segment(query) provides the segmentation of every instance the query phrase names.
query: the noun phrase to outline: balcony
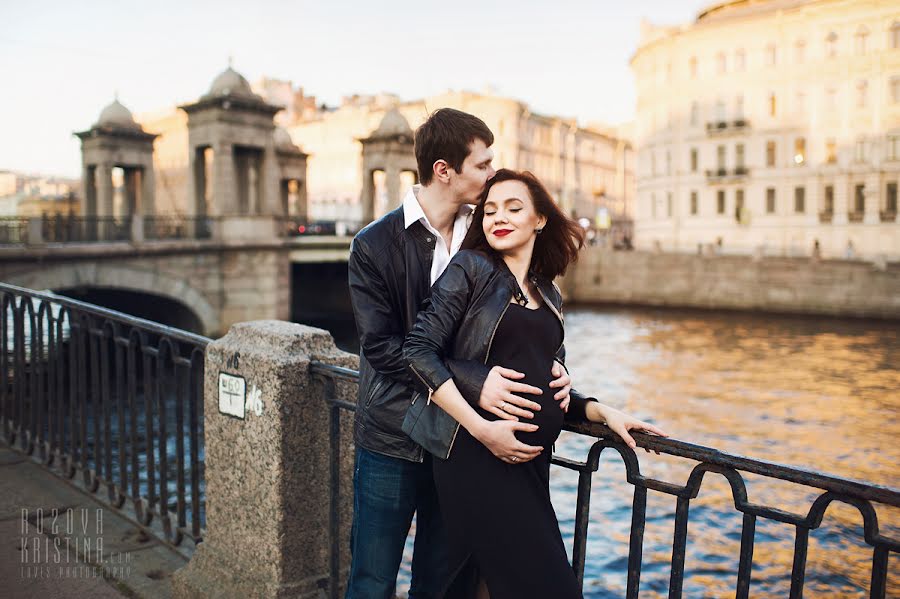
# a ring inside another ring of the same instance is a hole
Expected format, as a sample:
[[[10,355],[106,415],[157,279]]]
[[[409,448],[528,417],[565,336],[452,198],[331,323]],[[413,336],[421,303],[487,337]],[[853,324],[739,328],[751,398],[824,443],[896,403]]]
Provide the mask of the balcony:
[[[833,219],[833,212],[829,210],[819,212],[819,219],[820,223],[831,223]]]
[[[847,216],[848,216],[848,221],[854,223],[859,223],[863,221],[864,216],[864,212],[849,212]]]
[[[707,134],[710,136],[714,136],[736,134],[748,129],[750,125],[748,120],[744,119],[737,119],[732,121],[724,120],[719,120],[707,122],[706,127]]]
[[[881,222],[896,222],[897,213],[896,209],[892,210],[880,210],[880,218]]]
[[[749,168],[742,166],[730,170],[725,168],[710,169],[706,170],[707,182],[711,184],[719,184],[737,182],[746,178],[749,174]]]

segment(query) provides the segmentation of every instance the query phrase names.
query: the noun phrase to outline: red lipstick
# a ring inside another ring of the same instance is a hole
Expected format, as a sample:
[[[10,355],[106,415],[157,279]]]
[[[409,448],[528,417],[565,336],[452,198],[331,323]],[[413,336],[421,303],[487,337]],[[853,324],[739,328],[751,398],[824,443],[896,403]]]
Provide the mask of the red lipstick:
[[[511,230],[505,229],[501,229],[493,232],[493,235],[500,237],[503,237],[507,235],[513,231]]]

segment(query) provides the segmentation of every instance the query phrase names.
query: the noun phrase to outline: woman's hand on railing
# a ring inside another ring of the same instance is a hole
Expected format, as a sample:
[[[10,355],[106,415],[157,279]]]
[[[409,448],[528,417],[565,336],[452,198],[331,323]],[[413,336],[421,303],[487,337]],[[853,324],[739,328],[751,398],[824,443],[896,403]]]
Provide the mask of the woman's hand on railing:
[[[642,421],[616,409],[599,402],[590,401],[586,407],[586,413],[590,421],[603,422],[627,444],[632,450],[638,446],[629,431],[645,432],[664,437],[669,437],[666,432],[652,424]]]

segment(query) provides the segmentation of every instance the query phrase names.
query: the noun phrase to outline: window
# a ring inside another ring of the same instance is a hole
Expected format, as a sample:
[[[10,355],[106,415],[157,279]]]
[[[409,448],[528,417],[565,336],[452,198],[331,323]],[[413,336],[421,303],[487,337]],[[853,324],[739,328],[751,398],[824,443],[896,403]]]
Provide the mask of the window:
[[[657,215],[656,202],[655,194],[651,193],[650,197],[651,211],[651,215],[653,219],[656,219]]]
[[[745,56],[745,51],[742,49],[738,49],[735,54],[735,70],[740,71],[744,71],[746,67]]]
[[[690,150],[690,172],[697,172],[698,168],[698,151],[695,147]]]
[[[801,137],[795,139],[794,160],[794,164],[801,165],[805,163],[806,151],[805,142],[805,138]]]
[[[736,167],[739,171],[744,169],[744,159],[745,157],[744,144],[740,143],[736,144],[735,151]]]
[[[824,207],[823,211],[827,214],[833,214],[834,208],[834,187],[831,185],[827,185],[824,190]]]
[[[689,63],[689,67],[690,77],[693,79],[697,77],[698,71],[698,62],[696,57],[692,57]]]
[[[857,108],[864,108],[867,104],[868,88],[868,84],[866,80],[861,80],[857,82]]]
[[[690,215],[698,215],[698,191],[691,191],[690,196]]]
[[[867,52],[867,47],[869,34],[869,30],[865,26],[861,26],[857,31],[855,35],[855,51],[857,55],[865,55]]]
[[[776,162],[776,141],[766,141],[766,167],[774,167]]]
[[[895,104],[900,103],[900,77],[892,77],[889,83],[890,95],[891,102]]]
[[[836,57],[837,53],[837,43],[838,37],[835,32],[830,32],[826,38],[825,43],[825,53],[827,58],[832,58]]]
[[[889,31],[889,47],[892,49],[900,49],[900,22],[894,22],[891,27]]]
[[[898,188],[896,180],[895,182],[888,182],[886,185],[886,199],[885,208],[886,212],[896,214],[897,210],[897,190]]]
[[[725,190],[717,190],[717,214],[725,214]]]
[[[777,54],[776,47],[773,43],[766,46],[765,53],[765,62],[767,66],[775,66],[777,62]]]
[[[854,212],[857,214],[861,214],[865,212],[865,184],[857,184],[854,189]]]
[[[887,156],[888,160],[896,160],[900,159],[900,135],[889,135],[887,139]]]
[[[737,95],[735,102],[735,115],[736,119],[744,119],[744,95]]]
[[[717,72],[719,74],[724,74],[727,69],[727,64],[726,55],[723,53],[719,53],[716,58]]]
[[[806,45],[804,40],[799,40],[795,43],[794,50],[794,54],[796,64],[801,64],[805,62],[805,51]]]
[[[766,210],[767,214],[774,214],[776,207],[776,189],[771,187],[766,189]]]
[[[797,187],[795,187],[794,194],[794,209],[795,213],[805,213],[805,189],[802,185]]]
[[[770,116],[774,117],[777,113],[777,105],[776,96],[774,92],[769,94],[768,103],[768,112]]]
[[[716,101],[715,108],[715,116],[716,120],[720,122],[726,120],[726,110],[725,101],[721,99]]]
[[[699,119],[699,106],[697,102],[692,102],[690,110],[690,126],[697,126]]]
[[[717,168],[721,171],[725,169],[726,159],[726,147],[723,145],[719,145],[717,148]]]
[[[673,197],[672,192],[668,192],[667,195],[667,215],[670,219],[671,218],[673,214]]]
[[[864,139],[862,137],[856,141],[855,148],[854,157],[856,162],[864,162],[866,159],[866,144]]]
[[[826,140],[826,163],[831,164],[835,164],[837,161],[837,152],[836,141],[833,137]]]
[[[737,189],[735,192],[735,219],[739,224],[742,220],[744,208],[744,189]]]

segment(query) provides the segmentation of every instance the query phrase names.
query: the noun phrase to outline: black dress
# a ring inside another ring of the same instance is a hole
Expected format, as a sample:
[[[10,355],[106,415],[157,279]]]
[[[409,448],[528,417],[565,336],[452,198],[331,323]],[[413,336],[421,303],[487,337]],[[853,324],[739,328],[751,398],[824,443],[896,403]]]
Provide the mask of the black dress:
[[[433,459],[433,471],[443,517],[448,533],[453,576],[445,587],[444,598],[471,598],[479,576],[485,578],[492,599],[565,599],[582,597],[581,589],[568,560],[549,493],[549,474],[552,446],[561,431],[564,415],[549,385],[555,352],[562,342],[563,332],[559,321],[545,303],[536,311],[511,303],[498,324],[487,365],[500,365],[526,374],[522,382],[542,389],[544,394],[524,396],[542,405],[531,421],[540,427],[536,432],[517,432],[517,437],[526,444],[544,446],[544,451],[536,458],[523,464],[509,464],[499,459],[460,426],[448,460]],[[570,417],[584,417],[584,404],[570,406]],[[498,420],[497,416],[476,407],[481,416],[489,420]]]

